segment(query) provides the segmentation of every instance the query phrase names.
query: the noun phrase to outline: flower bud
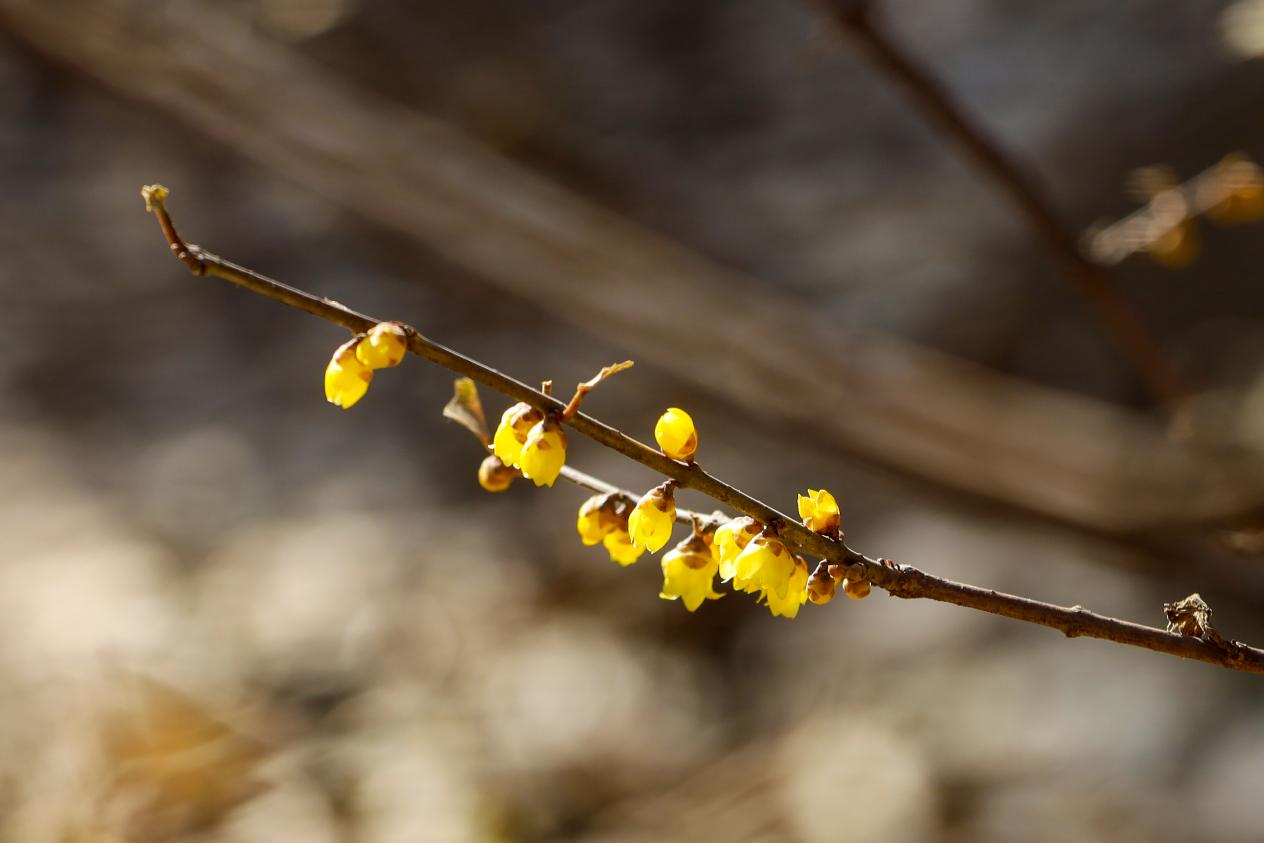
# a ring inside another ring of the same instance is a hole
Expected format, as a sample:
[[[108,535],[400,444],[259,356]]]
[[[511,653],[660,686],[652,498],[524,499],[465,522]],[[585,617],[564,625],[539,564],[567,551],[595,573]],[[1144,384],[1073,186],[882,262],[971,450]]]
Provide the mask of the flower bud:
[[[871,591],[871,586],[869,582],[864,580],[856,580],[844,579],[842,583],[842,588],[844,592],[849,598],[857,600],[863,599],[869,595]]]
[[[353,339],[339,347],[334,353],[326,369],[324,380],[327,401],[348,410],[366,394],[373,375],[372,371],[356,358],[355,347],[357,341]]]
[[[807,582],[807,598],[816,605],[823,605],[831,601],[835,597],[837,584],[835,579],[829,573],[829,567],[826,562],[821,562],[813,571]]]
[[[375,325],[356,346],[356,358],[367,367],[373,370],[396,366],[401,362],[407,350],[407,336],[402,326],[395,322],[382,322]]]
[[[579,509],[577,521],[577,530],[584,545],[596,545],[615,530],[627,532],[627,520],[624,514],[628,503],[618,495],[612,493],[595,495],[586,500]]]
[[[655,426],[654,436],[662,452],[672,459],[686,461],[691,460],[698,447],[698,437],[692,418],[684,411],[678,408],[670,408],[660,416]]]
[[[504,464],[500,458],[494,455],[489,455],[480,464],[478,472],[478,480],[481,487],[489,492],[501,492],[507,490],[518,475],[518,470]]]

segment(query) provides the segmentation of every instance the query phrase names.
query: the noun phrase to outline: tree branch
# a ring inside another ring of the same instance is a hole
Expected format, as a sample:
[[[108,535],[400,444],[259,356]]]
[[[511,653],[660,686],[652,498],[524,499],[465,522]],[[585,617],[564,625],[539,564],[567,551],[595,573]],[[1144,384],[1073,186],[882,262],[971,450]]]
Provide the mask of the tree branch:
[[[938,578],[914,568],[864,556],[841,541],[811,532],[779,511],[710,475],[699,464],[675,461],[586,414],[577,413],[563,421],[577,432],[647,467],[765,524],[778,524],[780,538],[794,551],[818,557],[845,568],[847,578],[865,580],[897,597],[937,600],[1060,630],[1069,637],[1092,637],[1219,665],[1233,670],[1264,673],[1264,651],[1229,640],[1210,641],[1095,614],[1080,607],[1062,607]],[[345,327],[355,333],[363,333],[382,321],[352,310],[335,301],[310,294],[233,263],[182,240],[165,207],[166,189],[155,186],[142,190],[148,209],[154,212],[174,254],[196,275],[211,275]],[[566,406],[555,398],[427,338],[405,324],[409,351],[513,399],[559,415]],[[613,487],[573,470],[568,478],[586,487],[606,491]]]
[[[1082,255],[1071,232],[1061,223],[1051,204],[1034,182],[986,131],[968,117],[965,111],[929,71],[901,49],[873,21],[866,0],[818,0],[838,30],[848,36],[870,63],[901,89],[926,120],[950,139],[965,156],[1008,200],[1042,244],[1065,279],[1085,299],[1112,340],[1137,371],[1154,399],[1171,415],[1181,407],[1187,390],[1165,357],[1156,338],[1103,269]]]

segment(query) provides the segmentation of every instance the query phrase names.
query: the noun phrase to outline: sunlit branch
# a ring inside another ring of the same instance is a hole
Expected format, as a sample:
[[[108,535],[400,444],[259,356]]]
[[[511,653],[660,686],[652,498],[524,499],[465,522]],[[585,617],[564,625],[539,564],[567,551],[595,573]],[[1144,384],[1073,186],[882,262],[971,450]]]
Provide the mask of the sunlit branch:
[[[897,597],[931,599],[1061,630],[1068,637],[1092,637],[1210,663],[1235,670],[1264,673],[1264,651],[1225,639],[1178,634],[1100,615],[1078,607],[1063,607],[938,578],[909,566],[863,556],[841,541],[813,533],[784,514],[707,473],[699,464],[675,461],[588,415],[577,413],[563,422],[583,435],[643,465],[764,524],[775,525],[783,542],[796,552],[821,558],[842,568],[850,580],[865,580]],[[211,275],[345,327],[355,333],[364,333],[381,321],[350,309],[340,303],[293,288],[185,242],[178,234],[165,207],[166,190],[155,186],[143,189],[148,209],[155,213],[174,254],[196,275]],[[409,351],[449,370],[464,375],[516,401],[525,402],[544,412],[562,413],[566,406],[558,400],[427,338],[405,325]],[[563,476],[583,487],[602,492],[616,490],[607,483],[566,468]]]

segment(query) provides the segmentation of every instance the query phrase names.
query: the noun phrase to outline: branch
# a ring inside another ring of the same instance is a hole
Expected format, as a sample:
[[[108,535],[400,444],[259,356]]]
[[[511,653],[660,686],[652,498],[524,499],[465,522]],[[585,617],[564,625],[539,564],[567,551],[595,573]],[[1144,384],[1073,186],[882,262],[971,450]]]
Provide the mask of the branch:
[[[1247,219],[1260,219],[1258,194],[1264,187],[1260,168],[1243,154],[1232,154],[1183,183],[1167,185],[1154,192],[1147,203],[1132,213],[1108,225],[1097,225],[1086,232],[1082,240],[1082,249],[1088,258],[1103,266],[1114,266],[1136,253],[1149,251],[1197,217],[1207,215],[1215,218],[1220,209],[1230,208],[1244,189],[1256,194],[1255,207],[1248,212]],[[1221,210],[1225,222],[1246,221],[1234,219]]]
[[[851,39],[873,66],[899,87],[927,121],[954,142],[967,159],[1005,195],[1045,248],[1063,276],[1091,307],[1105,330],[1138,373],[1155,400],[1173,416],[1181,406],[1187,391],[1165,358],[1154,335],[1100,267],[1082,256],[1071,233],[1063,226],[1051,204],[1021,168],[982,127],[976,124],[931,73],[898,47],[871,19],[868,3],[863,0],[818,0],[839,30]]]
[[[1218,638],[1214,641],[1140,625],[1092,613],[1080,607],[1062,607],[942,579],[908,566],[865,556],[838,540],[812,532],[776,509],[710,475],[698,464],[675,461],[586,414],[576,413],[562,422],[589,438],[653,470],[765,524],[779,524],[779,538],[794,551],[821,558],[844,569],[846,578],[867,581],[897,597],[935,600],[1057,629],[1070,637],[1092,637],[1206,662],[1239,671],[1264,673],[1264,651]],[[156,216],[174,254],[196,275],[211,275],[345,327],[355,333],[364,333],[382,321],[359,313],[329,299],[317,297],[230,262],[181,239],[165,207],[166,189],[154,186],[142,190],[147,206]],[[559,400],[427,338],[405,324],[408,348],[412,353],[542,411],[560,415],[566,406]],[[612,487],[573,470],[570,480],[605,492]]]

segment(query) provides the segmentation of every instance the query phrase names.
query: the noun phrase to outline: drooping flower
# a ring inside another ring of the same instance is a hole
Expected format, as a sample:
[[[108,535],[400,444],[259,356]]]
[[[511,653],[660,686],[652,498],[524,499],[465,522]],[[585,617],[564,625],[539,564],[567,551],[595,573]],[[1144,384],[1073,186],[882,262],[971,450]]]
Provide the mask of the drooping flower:
[[[518,475],[518,471],[512,467],[505,465],[501,459],[493,454],[486,457],[479,466],[478,479],[480,486],[488,492],[501,492],[507,490]]]
[[[836,501],[831,493],[823,489],[819,490],[809,489],[807,496],[799,495],[797,499],[798,509],[803,525],[814,532],[829,535],[838,531],[840,524],[840,512]]]
[[[677,408],[670,408],[659,417],[654,429],[654,436],[664,454],[673,459],[686,461],[692,458],[698,447],[698,436],[692,418],[684,410]]]
[[[664,579],[660,597],[669,600],[681,599],[688,611],[693,612],[707,599],[718,599],[724,595],[714,592],[713,581],[718,568],[718,562],[703,536],[695,534],[678,545],[662,557],[661,563]]]
[[[334,353],[326,369],[324,378],[325,392],[328,401],[344,409],[349,409],[366,394],[373,375],[372,371],[357,359],[355,352],[357,340],[353,339],[339,347]]]
[[[520,402],[509,407],[504,413],[494,435],[493,442],[493,453],[507,465],[520,467],[521,456],[529,431],[543,419],[543,413],[530,405]]]
[[[795,570],[795,557],[780,539],[766,530],[750,541],[735,562],[734,588],[751,593],[762,593],[784,599],[788,593],[791,578]]]
[[[533,481],[536,486],[552,486],[559,475],[565,462],[567,442],[566,434],[559,421],[553,415],[548,415],[530,429],[521,452],[519,466],[523,476]]]
[[[829,566],[823,560],[812,573],[807,582],[807,598],[816,605],[823,605],[832,601],[836,594],[837,582],[829,572]]]
[[[369,368],[374,370],[395,366],[401,362],[407,350],[407,336],[402,326],[395,322],[382,322],[375,325],[356,346],[356,355],[359,361]]]
[[[655,552],[662,548],[668,541],[675,523],[676,509],[674,494],[675,485],[671,480],[649,491],[638,501],[629,518],[629,533],[631,541],[635,546]]]
[[[634,563],[643,554],[644,550],[633,545],[626,529],[617,529],[607,534],[601,541],[609,553],[612,560],[625,567]]]
[[[629,503],[619,494],[600,494],[588,498],[580,507],[577,520],[577,530],[584,544],[591,546],[601,542],[611,533],[617,530],[627,533],[627,523],[626,510]]]
[[[719,527],[714,533],[713,546],[719,558],[719,574],[722,581],[726,582],[733,579],[736,573],[736,560],[751,540],[762,531],[763,527],[752,518],[743,516],[730,520]]]
[[[793,619],[797,616],[799,609],[807,599],[808,569],[806,561],[800,556],[792,554],[792,567],[785,592],[781,594],[772,589],[765,589],[764,594],[768,607],[774,616],[782,616]]]

